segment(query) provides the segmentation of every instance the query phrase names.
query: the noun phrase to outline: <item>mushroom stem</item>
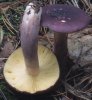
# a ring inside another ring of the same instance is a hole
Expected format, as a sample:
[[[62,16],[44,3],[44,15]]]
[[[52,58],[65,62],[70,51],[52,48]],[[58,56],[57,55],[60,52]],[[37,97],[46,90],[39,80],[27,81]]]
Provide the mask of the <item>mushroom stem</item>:
[[[68,74],[68,72],[73,64],[75,64],[73,62],[69,57],[68,49],[67,42],[68,34],[66,33],[60,33],[62,34],[59,33],[55,33],[54,36],[54,51],[57,59],[60,67],[61,75],[62,79],[65,79],[66,75],[67,72]]]
[[[65,66],[66,65],[67,57],[68,59],[68,54],[67,41],[67,36],[68,34],[63,33],[65,34],[61,33],[63,34],[57,33],[55,33],[54,36],[54,51],[57,58],[58,62],[60,66]]]
[[[40,25],[41,9],[42,11],[41,7],[38,11],[36,8],[36,12],[34,8],[33,9],[33,5],[31,2],[27,7],[24,14],[22,22],[20,31],[21,33],[21,45],[23,52],[25,62],[28,73],[34,76],[37,75],[38,75],[39,71],[39,67],[38,56],[38,36]]]

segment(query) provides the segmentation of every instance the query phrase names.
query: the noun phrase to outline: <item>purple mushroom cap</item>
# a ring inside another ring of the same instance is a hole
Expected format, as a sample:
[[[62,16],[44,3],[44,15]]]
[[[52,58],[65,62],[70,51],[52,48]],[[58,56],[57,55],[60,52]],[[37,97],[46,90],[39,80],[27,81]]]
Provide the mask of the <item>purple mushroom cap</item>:
[[[56,32],[68,33],[80,30],[86,27],[90,22],[91,18],[82,10],[71,5],[57,4],[53,5],[48,5],[44,7],[43,6],[42,17],[41,24],[42,26],[47,27],[52,30]]]

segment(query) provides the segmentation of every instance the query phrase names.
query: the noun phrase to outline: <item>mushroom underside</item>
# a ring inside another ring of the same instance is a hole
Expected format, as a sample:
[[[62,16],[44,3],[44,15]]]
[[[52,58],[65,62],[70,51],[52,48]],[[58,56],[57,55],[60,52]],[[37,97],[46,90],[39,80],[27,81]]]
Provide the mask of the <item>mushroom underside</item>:
[[[41,45],[38,45],[38,52],[39,64],[40,72],[37,76],[33,76],[29,75],[26,68],[24,59],[22,49],[20,48],[15,51],[11,55],[7,61],[4,68],[4,75],[5,79],[9,85],[16,89],[17,90],[21,92],[26,92],[32,94],[36,93],[37,92],[46,90],[51,87],[53,87],[58,80],[60,75],[60,73],[58,63],[55,56],[54,55],[49,49]]]

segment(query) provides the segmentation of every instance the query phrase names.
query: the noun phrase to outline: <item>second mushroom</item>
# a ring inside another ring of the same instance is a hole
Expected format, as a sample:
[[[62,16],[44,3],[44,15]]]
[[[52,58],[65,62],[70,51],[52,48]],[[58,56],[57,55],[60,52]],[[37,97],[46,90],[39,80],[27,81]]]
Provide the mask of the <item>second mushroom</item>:
[[[41,22],[42,26],[46,27],[53,31],[54,33],[54,51],[57,58],[59,64],[61,68],[61,72],[63,79],[64,77],[67,73],[69,70],[71,66],[68,64],[67,63],[69,59],[68,49],[67,45],[68,33],[72,33],[73,32],[78,31],[86,27],[90,22],[91,18],[82,10],[71,5],[57,4],[53,4],[55,5],[48,5],[44,7],[43,6],[42,20]]]

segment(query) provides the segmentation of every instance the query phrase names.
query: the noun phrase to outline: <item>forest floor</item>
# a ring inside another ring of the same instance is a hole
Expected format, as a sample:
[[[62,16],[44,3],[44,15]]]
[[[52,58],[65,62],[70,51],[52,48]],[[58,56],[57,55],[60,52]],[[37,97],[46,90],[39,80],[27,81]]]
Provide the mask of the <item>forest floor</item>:
[[[3,72],[4,65],[11,53],[19,47],[20,47],[20,35],[19,28],[22,18],[24,10],[29,1],[30,2],[31,1],[33,0],[8,0],[7,2],[4,0],[0,0],[0,100],[18,100],[18,99],[14,93],[10,90],[8,88],[4,79]],[[67,77],[68,77],[63,83],[63,85],[65,88],[63,92],[62,89],[57,90],[53,96],[53,100],[91,100],[92,98],[92,63],[91,63],[81,66],[77,61],[68,74]],[[82,9],[86,12],[91,16],[92,16],[92,4],[91,0],[70,0],[38,0],[40,1],[44,4],[43,5],[60,3],[67,4],[71,4]],[[39,42],[44,45],[53,50],[53,35],[49,35],[45,34],[51,32],[47,29],[41,28],[39,35]],[[92,36],[92,25],[89,25],[86,29],[80,32],[80,33],[84,34],[84,36],[88,35]],[[72,36],[72,37],[76,37],[74,36]],[[91,50],[92,52],[92,47]],[[81,67],[79,68],[80,65]],[[77,71],[78,73],[75,72]],[[71,34],[70,36],[71,38]]]

